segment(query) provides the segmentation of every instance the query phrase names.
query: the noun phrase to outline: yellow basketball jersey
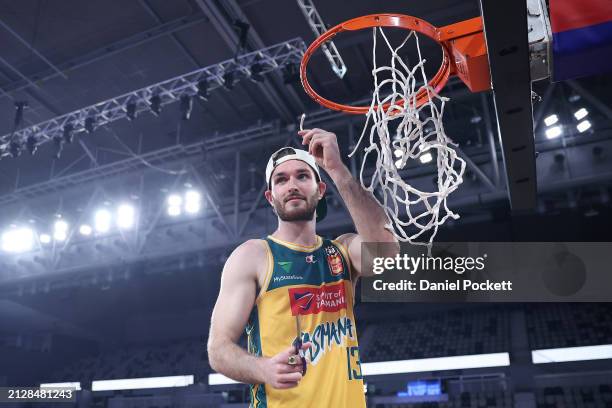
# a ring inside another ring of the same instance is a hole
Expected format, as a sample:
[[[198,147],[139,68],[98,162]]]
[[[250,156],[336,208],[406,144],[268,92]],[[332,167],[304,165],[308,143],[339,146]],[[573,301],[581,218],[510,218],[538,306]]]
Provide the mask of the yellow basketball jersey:
[[[305,247],[268,237],[266,241],[268,253],[268,269],[264,284],[257,298],[247,326],[249,352],[259,356],[271,357],[291,346],[297,335],[295,315],[299,315],[302,342],[312,342],[312,348],[305,353],[308,365],[306,374],[296,388],[280,390],[264,384],[251,386],[251,407],[285,408],[290,407],[333,407],[360,408],[366,406],[360,363],[358,342],[354,314],[354,295],[348,256],[344,247],[338,242],[317,238],[318,244],[312,247]]]

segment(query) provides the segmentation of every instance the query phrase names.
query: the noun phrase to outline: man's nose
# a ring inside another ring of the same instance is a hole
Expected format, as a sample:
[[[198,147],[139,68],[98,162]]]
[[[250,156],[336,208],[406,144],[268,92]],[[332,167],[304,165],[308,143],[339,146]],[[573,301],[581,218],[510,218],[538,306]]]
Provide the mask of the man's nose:
[[[294,177],[290,177],[288,181],[288,187],[290,191],[291,192],[295,192],[299,191],[297,187],[296,180]]]

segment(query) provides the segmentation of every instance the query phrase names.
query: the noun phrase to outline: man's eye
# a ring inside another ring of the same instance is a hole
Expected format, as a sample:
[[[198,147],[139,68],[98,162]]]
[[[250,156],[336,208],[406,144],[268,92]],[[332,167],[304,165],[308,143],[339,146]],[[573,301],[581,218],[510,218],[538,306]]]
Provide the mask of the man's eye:
[[[309,177],[305,174],[302,174],[297,177],[300,179],[306,179]]]

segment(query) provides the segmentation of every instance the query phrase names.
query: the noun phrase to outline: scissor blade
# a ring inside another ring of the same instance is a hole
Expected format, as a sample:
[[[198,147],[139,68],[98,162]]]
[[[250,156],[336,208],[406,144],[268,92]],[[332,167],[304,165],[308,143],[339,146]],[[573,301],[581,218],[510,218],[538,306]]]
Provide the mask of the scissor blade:
[[[299,315],[296,315],[296,328],[298,336],[299,337],[301,337],[301,331],[300,324]]]

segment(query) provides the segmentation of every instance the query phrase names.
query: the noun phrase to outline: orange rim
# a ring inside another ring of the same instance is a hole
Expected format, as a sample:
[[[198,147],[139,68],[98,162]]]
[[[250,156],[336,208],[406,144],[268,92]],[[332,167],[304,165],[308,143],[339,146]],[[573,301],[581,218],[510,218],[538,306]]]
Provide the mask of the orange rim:
[[[336,103],[321,96],[314,90],[308,81],[306,70],[309,61],[315,51],[340,32],[349,31],[355,31],[375,27],[390,27],[401,28],[418,32],[423,34],[437,42],[441,45],[443,52],[443,59],[440,69],[428,83],[438,94],[449,80],[451,68],[450,52],[447,45],[440,41],[440,30],[436,27],[425,21],[412,16],[397,14],[373,14],[352,19],[342,23],[330,29],[315,40],[305,52],[300,65],[300,76],[302,84],[307,94],[318,103],[330,109],[355,114],[366,114],[369,110],[370,106],[355,106]],[[426,87],[421,87],[416,96],[416,106],[420,107],[429,100],[428,93]],[[385,110],[389,108],[390,102],[382,106]],[[394,104],[402,104],[404,100],[399,100]]]

